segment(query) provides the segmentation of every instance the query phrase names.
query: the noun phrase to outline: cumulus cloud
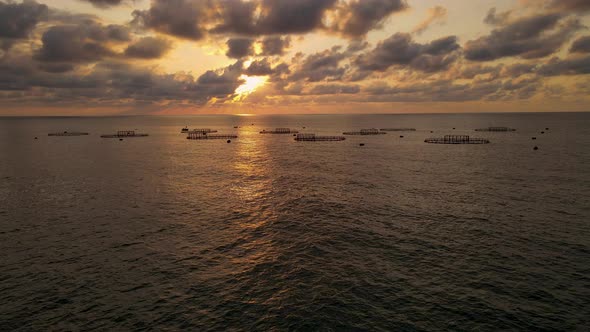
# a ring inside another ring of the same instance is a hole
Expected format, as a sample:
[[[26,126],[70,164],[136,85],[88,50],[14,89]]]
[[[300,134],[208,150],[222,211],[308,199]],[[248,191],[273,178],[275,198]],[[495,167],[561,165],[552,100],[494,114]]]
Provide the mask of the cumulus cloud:
[[[255,54],[254,53],[253,44],[255,40],[248,38],[232,38],[227,41],[227,45],[228,49],[226,53],[227,57],[238,59]]]
[[[548,63],[540,66],[538,70],[538,74],[545,76],[573,75],[590,74],[590,56],[586,56],[584,57],[574,57],[565,59],[561,59],[556,57],[552,58]]]
[[[125,51],[125,55],[132,58],[149,59],[155,59],[163,57],[170,49],[171,45],[170,41],[162,38],[152,37],[144,37],[135,42],[127,47]]]
[[[538,15],[522,18],[504,25],[494,30],[488,35],[475,40],[469,41],[465,46],[465,56],[468,60],[479,61],[489,61],[505,57],[516,56],[528,59],[541,58],[552,54],[560,49],[564,43],[566,43],[572,35],[582,27],[578,20],[568,20],[562,21],[563,15],[559,13],[545,13]]]
[[[381,27],[385,20],[394,13],[402,11],[408,7],[405,1],[401,0],[353,0],[343,4],[337,9],[335,16],[334,25],[330,28],[347,36],[357,37],[365,35],[370,31]]]
[[[39,22],[47,18],[49,11],[48,7],[44,4],[40,4],[35,1],[27,1],[20,3],[8,2],[0,1],[0,43],[3,49],[7,49],[9,47],[16,41],[22,39],[26,39]]]
[[[407,66],[416,70],[427,72],[434,72],[446,69],[456,60],[458,56],[456,52],[460,47],[455,36],[450,36],[438,39],[426,44],[421,44],[414,41],[410,34],[402,33],[396,33],[387,39],[381,42],[372,50],[359,56],[355,61],[355,63],[361,71],[384,71],[393,66]]]
[[[322,95],[343,94],[355,94],[360,93],[361,89],[359,85],[351,84],[352,85],[336,84],[319,84],[321,85],[316,85],[310,90],[308,94],[313,95]]]
[[[105,8],[122,4],[126,0],[79,0],[82,1],[88,2],[90,3],[97,7],[101,8]]]
[[[575,40],[570,49],[571,54],[572,53],[590,53],[590,36],[583,36],[585,37],[581,37],[576,40]]]
[[[272,37],[267,37],[262,40],[262,55],[268,56],[277,55],[283,55],[288,48],[290,47],[291,43],[291,39],[289,36],[285,37],[275,36],[270,36]]]

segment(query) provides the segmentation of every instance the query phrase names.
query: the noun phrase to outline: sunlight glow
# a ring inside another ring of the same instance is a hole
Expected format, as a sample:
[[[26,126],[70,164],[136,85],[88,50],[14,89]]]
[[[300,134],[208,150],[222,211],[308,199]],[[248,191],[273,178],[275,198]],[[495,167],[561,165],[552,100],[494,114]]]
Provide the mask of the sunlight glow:
[[[266,83],[268,79],[268,76],[251,76],[243,75],[239,78],[245,81],[244,83],[236,89],[235,94],[237,95],[234,99],[234,101],[238,102],[242,100],[247,96],[251,94]]]

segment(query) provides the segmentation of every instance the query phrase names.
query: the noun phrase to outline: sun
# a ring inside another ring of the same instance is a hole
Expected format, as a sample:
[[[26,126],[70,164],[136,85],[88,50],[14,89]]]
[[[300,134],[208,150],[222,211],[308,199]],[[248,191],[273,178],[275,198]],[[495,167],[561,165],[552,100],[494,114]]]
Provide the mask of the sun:
[[[268,80],[268,76],[251,76],[243,75],[239,78],[245,82],[235,90],[235,94],[237,95],[234,99],[234,101],[240,101],[257,90],[257,89],[266,84],[267,80]]]

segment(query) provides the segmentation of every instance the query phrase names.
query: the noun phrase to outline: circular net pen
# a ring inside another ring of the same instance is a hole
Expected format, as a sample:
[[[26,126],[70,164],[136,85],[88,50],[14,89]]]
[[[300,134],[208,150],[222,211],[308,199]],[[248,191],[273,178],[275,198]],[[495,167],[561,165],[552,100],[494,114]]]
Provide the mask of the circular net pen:
[[[134,131],[131,130],[127,131],[118,131],[116,134],[112,135],[101,135],[101,138],[126,138],[141,137],[145,137],[149,136],[149,134],[141,133],[137,133]]]
[[[356,132],[344,132],[343,135],[364,135],[362,136],[369,135],[382,135],[387,133],[379,131],[379,129],[373,129],[375,128],[371,129],[361,129],[360,131]]]
[[[514,129],[506,127],[486,127],[488,128],[483,128],[475,129],[475,131],[482,132],[513,132],[517,130],[515,129]]]
[[[48,136],[86,136],[90,134],[86,132],[71,132],[65,131],[63,132],[49,133]]]
[[[482,138],[472,138],[467,135],[446,135],[441,138],[429,138],[425,140],[425,143],[438,144],[489,144],[490,142],[489,140]]]
[[[215,133],[219,132],[216,130],[214,130],[206,128],[204,129],[193,129],[188,131],[189,135],[191,133],[200,133],[204,134]]]
[[[295,141],[320,142],[318,141],[344,141],[346,138],[342,136],[320,136],[313,134],[297,134]]]
[[[274,130],[266,130],[260,131],[260,134],[295,134],[299,133],[298,131],[290,129],[291,128],[277,128]]]
[[[210,134],[198,132],[189,132],[187,139],[192,140],[204,140],[225,139],[234,139],[239,137],[237,135],[225,134]]]
[[[416,131],[416,129],[414,128],[383,128],[379,130],[385,132],[405,132]]]

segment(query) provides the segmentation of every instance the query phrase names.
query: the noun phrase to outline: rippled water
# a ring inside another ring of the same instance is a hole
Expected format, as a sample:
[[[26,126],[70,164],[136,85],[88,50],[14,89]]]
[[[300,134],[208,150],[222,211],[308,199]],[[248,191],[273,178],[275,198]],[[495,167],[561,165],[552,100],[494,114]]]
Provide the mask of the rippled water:
[[[234,116],[80,118],[0,118],[0,330],[261,330],[589,330],[590,308],[590,114],[491,114],[483,115],[394,115]],[[329,134],[370,127],[415,127],[419,131],[370,137],[350,137],[344,142],[295,142],[292,136],[258,135],[261,129],[306,127],[306,132]],[[237,133],[240,137],[232,141],[188,141],[178,132],[185,126],[217,129],[222,133]],[[492,145],[425,145],[424,138],[451,133],[490,138]],[[99,135],[127,129],[150,133],[150,137],[120,140],[100,139]],[[507,126],[518,128],[516,133],[474,133],[474,127]],[[91,132],[87,137],[47,137],[47,133],[66,130]]]

